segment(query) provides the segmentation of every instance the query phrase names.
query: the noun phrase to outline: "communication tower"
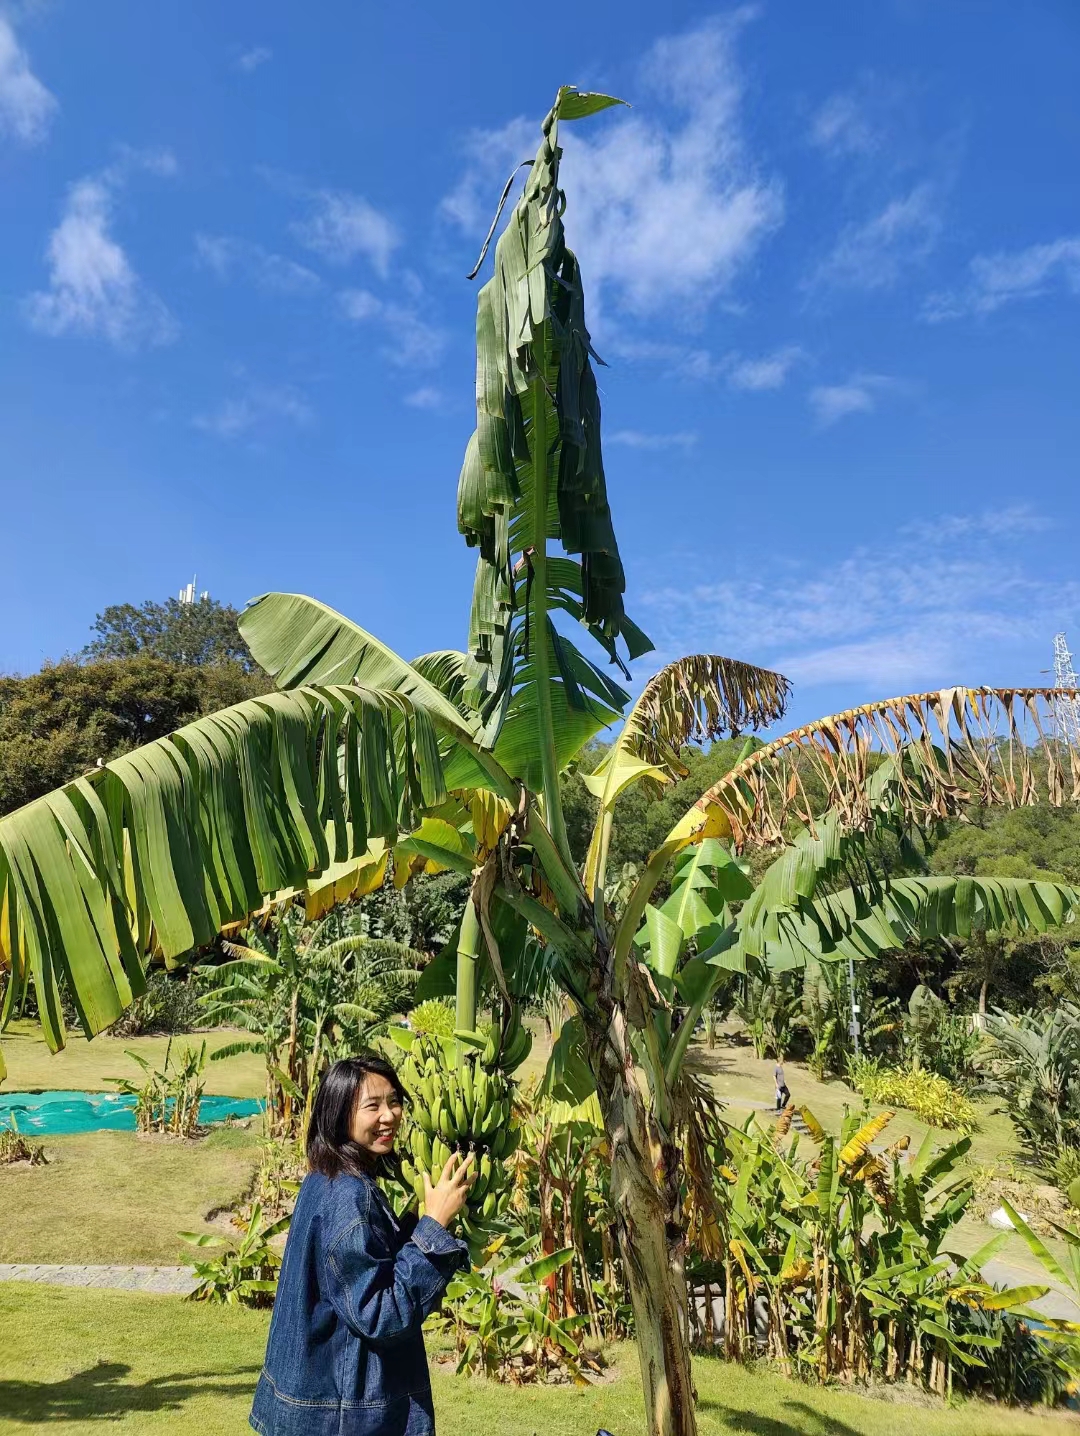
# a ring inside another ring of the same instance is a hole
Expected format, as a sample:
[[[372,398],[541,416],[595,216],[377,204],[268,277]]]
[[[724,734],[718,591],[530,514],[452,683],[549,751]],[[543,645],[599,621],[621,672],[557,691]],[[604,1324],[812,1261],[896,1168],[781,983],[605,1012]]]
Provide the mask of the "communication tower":
[[[196,601],[196,575],[190,583],[186,585],[180,592],[178,596],[178,600],[181,605],[193,605]],[[209,599],[210,595],[208,590],[204,590],[198,596],[198,601],[203,601]]]
[[[1080,747],[1080,700],[1074,695],[1080,684],[1073,663],[1073,658],[1067,646],[1065,632],[1060,632],[1054,636],[1054,659],[1055,689],[1070,690],[1070,696],[1054,700],[1054,709],[1060,736],[1070,746]]]

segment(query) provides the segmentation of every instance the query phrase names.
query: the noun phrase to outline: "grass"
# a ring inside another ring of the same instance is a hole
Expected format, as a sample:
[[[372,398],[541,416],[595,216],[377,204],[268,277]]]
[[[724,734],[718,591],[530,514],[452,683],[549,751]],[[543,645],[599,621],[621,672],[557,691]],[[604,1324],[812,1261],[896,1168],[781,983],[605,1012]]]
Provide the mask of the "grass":
[[[119,1436],[241,1436],[262,1359],[268,1319],[266,1314],[231,1308],[215,1308],[145,1294],[52,1288],[0,1283],[0,1317],[5,1358],[0,1372],[0,1433],[7,1435],[47,1422],[56,1436],[74,1436],[107,1427]],[[972,1402],[954,1410],[924,1403],[881,1401],[842,1391],[801,1385],[768,1372],[703,1359],[696,1364],[701,1436],[744,1431],[760,1436],[1051,1436],[1075,1429],[1075,1420],[1063,1415],[1022,1413]],[[584,1391],[567,1388],[519,1389],[460,1378],[436,1369],[433,1379],[439,1436],[473,1436],[480,1430],[501,1430],[517,1436],[590,1436],[601,1426],[620,1436],[641,1436],[640,1384],[632,1347],[616,1352],[617,1379]]]
[[[50,1165],[0,1167],[0,1262],[186,1264],[191,1260],[191,1248],[179,1240],[176,1232],[209,1230],[203,1218],[213,1209],[231,1205],[247,1187],[258,1160],[257,1131],[223,1127],[195,1142],[112,1131],[43,1139]]]
[[[90,1041],[73,1032],[67,1046],[55,1055],[48,1050],[36,1021],[14,1020],[0,1038],[8,1073],[3,1090],[67,1089],[93,1091],[115,1091],[107,1079],[112,1076],[137,1074],[136,1065],[125,1055],[127,1050],[136,1051],[158,1068],[163,1065],[170,1038],[166,1036],[114,1037],[103,1034]],[[253,1099],[265,1095],[265,1066],[259,1053],[246,1053],[217,1062],[208,1061],[206,1069],[206,1092]],[[205,1037],[209,1055],[243,1035],[231,1030],[219,1029],[203,1033],[181,1035],[172,1039],[175,1047],[199,1046]]]

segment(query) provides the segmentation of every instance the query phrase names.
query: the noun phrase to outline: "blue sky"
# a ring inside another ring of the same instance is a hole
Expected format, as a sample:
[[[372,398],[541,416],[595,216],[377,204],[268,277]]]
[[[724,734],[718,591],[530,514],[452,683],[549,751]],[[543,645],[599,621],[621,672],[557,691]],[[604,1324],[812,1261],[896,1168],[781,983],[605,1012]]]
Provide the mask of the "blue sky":
[[[1079,8],[1070,0],[769,4],[722,9],[693,4],[583,3],[538,25],[535,10],[323,3],[0,3],[0,463],[4,524],[0,670],[25,671],[80,647],[105,604],[174,594],[189,578],[235,604],[270,588],[309,591],[351,615],[406,654],[464,643],[472,561],[453,525],[456,476],[472,422],[472,264],[507,172],[535,149],[536,126],[561,82],[614,92],[634,105],[566,130],[567,231],[582,260],[602,378],[608,477],[633,616],[657,642],[656,662],[703,649],[779,667],[796,681],[793,721],[881,696],[951,683],[1038,683],[1060,626],[1080,644],[1077,570],[1080,339]]]

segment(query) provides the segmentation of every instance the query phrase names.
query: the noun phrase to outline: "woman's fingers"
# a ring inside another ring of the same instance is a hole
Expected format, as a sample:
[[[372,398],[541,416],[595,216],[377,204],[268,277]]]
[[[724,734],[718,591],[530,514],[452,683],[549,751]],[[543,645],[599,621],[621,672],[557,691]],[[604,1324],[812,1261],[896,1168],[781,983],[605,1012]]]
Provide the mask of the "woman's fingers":
[[[455,1151],[447,1160],[441,1173],[440,1182],[448,1182],[454,1174],[454,1170],[456,1165],[460,1159],[460,1154]]]
[[[461,1186],[470,1186],[476,1175],[473,1169],[473,1165],[476,1153],[470,1152],[461,1165],[455,1174],[455,1179]]]

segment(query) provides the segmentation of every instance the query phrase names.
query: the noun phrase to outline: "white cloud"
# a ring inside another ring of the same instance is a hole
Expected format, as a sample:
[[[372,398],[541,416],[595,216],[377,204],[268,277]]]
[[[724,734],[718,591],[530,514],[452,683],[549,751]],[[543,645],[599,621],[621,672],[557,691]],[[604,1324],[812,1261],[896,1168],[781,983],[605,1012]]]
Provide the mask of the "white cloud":
[[[424,386],[406,395],[403,402],[410,407],[425,411],[442,411],[447,405],[447,400],[445,395],[440,389],[430,386]]]
[[[728,376],[728,383],[734,389],[751,392],[774,390],[782,387],[795,364],[804,357],[803,349],[796,345],[789,345],[776,350],[770,354],[754,359],[732,356]]]
[[[900,280],[905,271],[922,263],[935,248],[943,228],[935,188],[928,181],[917,185],[905,195],[895,198],[868,221],[848,225],[843,229],[831,254],[819,265],[810,278],[809,287],[848,288],[869,291],[891,288]]]
[[[238,69],[245,73],[251,73],[272,59],[273,51],[268,47],[261,45],[256,45],[241,54],[237,59],[236,64]]]
[[[251,382],[240,394],[225,400],[213,410],[195,416],[192,422],[196,428],[224,440],[255,437],[283,421],[296,426],[306,426],[314,420],[314,412],[304,395],[291,385],[269,386]]]
[[[312,195],[312,212],[308,219],[294,223],[291,230],[302,243],[331,263],[344,265],[361,255],[367,259],[379,275],[385,277],[394,251],[401,243],[401,236],[392,221],[361,196],[347,192],[323,189]]]
[[[642,317],[673,307],[694,317],[730,287],[783,218],[783,188],[778,178],[759,174],[752,161],[741,129],[742,82],[734,54],[735,38],[754,12],[744,7],[728,17],[711,19],[688,33],[659,40],[644,61],[642,88],[659,102],[643,114],[611,111],[595,139],[576,126],[563,125],[559,138],[566,151],[561,177],[568,196],[567,233],[582,262],[594,312],[607,295],[626,313]],[[441,211],[480,240],[508,169],[535,152],[539,127],[518,118],[502,129],[473,135],[471,162],[465,177],[443,202]]]
[[[116,163],[71,185],[60,222],[49,238],[46,255],[49,271],[49,289],[28,295],[23,307],[30,326],[53,337],[69,331],[102,336],[121,350],[172,342],[178,327],[162,300],[146,286],[133,268],[126,253],[111,233],[117,194],[134,170],[145,170],[164,176],[175,172],[175,162],[168,152],[122,150]]]
[[[852,690],[851,701],[961,682],[1036,683],[1049,661],[1050,635],[1080,623],[1080,584],[1059,582],[1047,571],[1038,530],[1047,520],[1029,510],[1009,508],[972,515],[946,515],[898,532],[876,531],[872,541],[824,564],[775,552],[743,551],[721,581],[692,584],[687,574],[716,572],[711,554],[678,553],[667,562],[672,577],[646,592],[636,616],[657,643],[660,662],[684,652],[719,652],[779,669],[801,685],[842,684]],[[943,542],[927,543],[930,532]]]
[[[864,99],[854,92],[832,94],[819,108],[812,119],[809,138],[812,144],[833,156],[864,155],[872,153],[878,148],[879,136],[869,117]]]
[[[1046,243],[1036,244],[1022,250],[977,256],[970,262],[968,283],[958,292],[941,292],[930,297],[924,307],[924,317],[932,321],[954,318],[969,314],[978,315],[990,314],[1007,304],[1035,298],[1058,289],[1074,296],[1080,295],[1080,236],[1066,236]]]
[[[856,374],[843,384],[816,386],[809,391],[808,401],[821,427],[828,427],[843,418],[858,413],[869,413],[875,411],[881,398],[884,394],[905,392],[910,386],[888,376],[875,374]]]
[[[195,237],[196,261],[224,282],[238,275],[268,292],[285,295],[300,296],[314,294],[322,288],[322,280],[314,271],[284,256],[267,251],[257,244],[237,237],[199,233]]]
[[[948,542],[975,537],[1006,538],[1045,532],[1050,526],[1049,520],[1026,505],[1016,505],[1003,509],[985,511],[979,514],[953,515],[940,515],[931,521],[916,521],[904,527],[900,532],[923,542]]]
[[[20,43],[10,22],[0,14],[0,136],[7,134],[26,144],[36,144],[45,138],[54,115],[59,107],[55,97],[31,70],[28,55]]]
[[[502,184],[511,171],[524,159],[533,155],[538,147],[538,125],[518,116],[501,128],[492,131],[474,130],[466,137],[465,147],[470,157],[470,163],[458,183],[439,203],[440,213],[464,231],[475,235],[478,247],[494,214]]]
[[[607,444],[640,450],[657,451],[676,449],[688,450],[698,443],[698,433],[687,431],[668,433],[648,433],[636,430],[629,429],[615,431],[607,437]]]
[[[338,302],[341,313],[348,320],[358,323],[377,323],[383,330],[387,341],[383,351],[385,357],[395,365],[405,368],[431,367],[439,361],[446,344],[446,335],[441,329],[427,321],[416,307],[383,300],[368,290],[350,289],[339,292]]]

